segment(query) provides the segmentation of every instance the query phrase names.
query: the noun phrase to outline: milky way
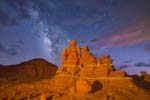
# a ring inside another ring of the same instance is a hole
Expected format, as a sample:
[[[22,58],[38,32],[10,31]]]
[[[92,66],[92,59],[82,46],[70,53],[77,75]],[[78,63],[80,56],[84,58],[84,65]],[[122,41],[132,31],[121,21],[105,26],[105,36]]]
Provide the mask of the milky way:
[[[78,41],[78,45],[88,45],[90,49],[96,57],[103,55],[110,55],[114,60],[114,65],[119,69],[123,69],[130,73],[138,73],[142,70],[146,70],[150,72],[149,60],[150,56],[150,17],[150,0],[87,0],[0,0],[0,64],[14,64],[18,63],[35,58],[43,58],[55,64],[60,65],[60,55],[62,48],[65,48],[71,39],[75,39]]]
[[[34,21],[35,20],[36,25],[35,27],[35,31],[36,31],[38,32],[34,34],[37,35],[38,35],[41,40],[43,47],[43,49],[47,56],[48,55],[50,56],[48,57],[52,62],[58,64],[56,63],[60,63],[59,60],[56,60],[61,58],[58,55],[60,54],[60,50],[64,47],[65,47],[65,44],[67,44],[65,40],[65,37],[62,36],[63,31],[57,26],[49,26],[47,23],[47,21],[45,21],[41,19],[40,20],[40,15],[38,11],[35,9],[31,8],[30,7],[29,12],[32,17]]]

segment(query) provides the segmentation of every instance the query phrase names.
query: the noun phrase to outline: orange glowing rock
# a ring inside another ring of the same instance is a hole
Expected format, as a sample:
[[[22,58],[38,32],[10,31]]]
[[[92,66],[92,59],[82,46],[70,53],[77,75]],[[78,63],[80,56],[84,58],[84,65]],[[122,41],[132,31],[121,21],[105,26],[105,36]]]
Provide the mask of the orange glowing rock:
[[[111,56],[102,56],[98,58],[97,61],[99,66],[107,67],[110,71],[114,71],[115,69],[113,65],[112,66],[112,62],[113,60],[109,57]]]
[[[61,55],[62,61],[62,65],[77,65],[79,61],[80,49],[79,47],[76,47],[76,42],[77,41],[73,40],[69,43],[68,48],[64,49],[63,50]]]
[[[82,49],[82,54],[80,60],[80,64],[83,64],[83,66],[90,65],[88,64],[92,65],[96,65],[97,61],[95,57],[93,55],[89,50],[88,46],[83,46]]]
[[[44,92],[41,96],[40,100],[46,100],[46,96]]]
[[[93,73],[95,73],[95,77],[107,77],[109,74],[109,69],[105,67],[101,67],[99,66],[95,68],[95,72]]]
[[[88,93],[90,92],[92,88],[90,82],[86,81],[88,80],[81,79],[79,80],[77,80],[76,85],[76,89],[77,93],[78,93],[82,94],[83,92],[83,94]]]
[[[76,45],[76,41],[74,40],[72,40],[68,46],[67,51],[68,49],[68,55],[67,64],[76,65],[77,65],[79,61],[78,58],[78,54],[79,50],[78,52]]]
[[[62,52],[61,57],[62,61],[62,65],[64,65],[66,63],[68,56],[68,54],[67,49],[63,49]]]
[[[61,55],[62,63],[60,67],[57,72],[57,74],[61,74],[73,76],[84,77],[104,77],[120,75],[121,76],[125,76],[125,74],[123,72],[111,73],[112,72],[116,71],[115,70],[114,65],[113,67],[112,62],[113,60],[109,57],[111,56],[102,56],[98,58],[95,57],[90,51],[88,47],[89,46],[76,47],[77,43],[76,40],[71,40],[67,48],[63,49]],[[112,73],[111,74],[111,75],[108,74]]]
[[[121,70],[119,71],[110,72],[109,76],[112,77],[122,77],[126,76],[126,72]]]

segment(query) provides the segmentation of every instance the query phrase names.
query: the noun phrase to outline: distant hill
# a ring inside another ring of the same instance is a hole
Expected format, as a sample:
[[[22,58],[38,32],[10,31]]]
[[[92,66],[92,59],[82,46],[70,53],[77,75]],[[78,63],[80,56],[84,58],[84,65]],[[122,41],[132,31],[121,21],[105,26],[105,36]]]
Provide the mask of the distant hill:
[[[57,71],[57,66],[43,59],[39,58],[35,59],[33,59],[29,61],[23,62],[19,64],[13,65],[8,65],[6,66],[0,65],[0,78],[3,79],[11,80],[16,81],[16,80],[19,81],[26,82],[42,79],[46,78],[50,78],[55,75],[56,69]]]

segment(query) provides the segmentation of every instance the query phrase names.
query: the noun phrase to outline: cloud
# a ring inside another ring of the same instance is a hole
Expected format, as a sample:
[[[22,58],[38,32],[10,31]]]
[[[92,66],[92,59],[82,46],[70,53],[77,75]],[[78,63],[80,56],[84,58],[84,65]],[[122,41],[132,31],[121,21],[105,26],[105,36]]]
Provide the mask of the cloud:
[[[27,20],[31,18],[27,10],[29,6],[30,8],[30,4],[32,4],[32,2],[28,0],[1,0],[0,3],[1,3],[0,6],[0,26],[5,26],[3,27],[10,26],[18,25],[20,21],[25,20]]]
[[[135,64],[135,67],[150,67],[150,62],[149,64],[144,62],[139,62]]]
[[[5,0],[10,6],[14,7],[21,6],[22,7],[26,7],[28,5],[28,1],[30,0]]]
[[[115,32],[113,32],[109,35],[101,38],[102,37],[89,41],[93,43],[97,43],[101,44],[101,49],[108,48],[118,47],[123,46],[132,45],[140,43],[147,41],[150,41],[150,31],[149,27],[150,25],[150,21],[144,21],[136,23],[135,23],[126,27],[122,27],[122,28]]]
[[[13,56],[18,54],[18,52],[16,48],[17,47],[14,47],[8,48],[1,44],[0,45],[0,51],[6,53],[4,54],[12,55]]]
[[[130,63],[134,61],[131,60],[127,60],[122,63]]]
[[[136,2],[136,3],[130,0],[128,0],[124,1],[118,2],[120,6],[122,5],[122,7],[120,7],[121,8],[114,11],[112,8],[112,17],[113,21],[111,22],[113,30],[107,28],[103,31],[106,32],[107,30],[111,30],[105,34],[109,34],[107,35],[102,37],[96,38],[90,41],[92,43],[97,43],[101,45],[102,47],[100,48],[108,48],[117,47],[121,46],[132,45],[140,43],[147,41],[150,41],[150,28],[149,30],[150,24],[150,18],[149,20],[150,15],[148,12],[148,11],[150,8],[148,5],[150,2],[146,0],[142,1],[140,1]],[[109,27],[108,25],[107,27]],[[101,34],[100,32],[99,34]]]
[[[116,66],[117,70],[122,70],[127,68],[131,66],[129,65],[118,65]]]
[[[84,24],[85,25],[90,24],[94,24],[104,20],[104,18],[108,16],[109,9],[111,5],[111,0],[110,2],[107,0],[100,1],[94,0],[76,0],[80,2],[78,2],[71,0],[65,0],[66,2],[54,0],[47,0],[43,1],[39,0],[4,0],[5,2],[5,6],[6,4],[8,8],[12,10],[9,10],[11,11],[5,10],[5,13],[9,14],[9,16],[13,17],[14,15],[15,14],[16,14],[14,20],[16,20],[19,24],[19,21],[23,20],[27,20],[33,17],[27,12],[32,5],[34,9],[36,9],[41,15],[39,16],[45,19],[46,17],[47,19],[48,24],[53,24],[62,25],[67,27],[70,26],[74,26],[74,28],[80,24]],[[10,12],[12,13],[9,13]]]
[[[150,15],[148,12],[148,11],[150,8],[148,5],[150,2],[146,0],[136,2],[136,3],[130,0],[125,0],[127,1],[120,1],[122,2],[117,1],[116,4],[118,4],[120,8],[118,9],[117,9],[114,7],[112,7],[112,13],[109,8],[109,11],[112,18],[112,22],[109,21],[109,24],[107,25],[104,23],[107,27],[103,32],[109,35],[102,36],[98,38],[95,38],[89,41],[89,42],[97,45],[97,44],[101,46],[101,49],[108,48],[110,48],[124,46],[132,45],[140,43],[147,41],[150,41],[150,28],[149,30],[150,24],[150,18],[149,20]],[[109,27],[111,23],[113,27],[109,28]],[[101,27],[99,30],[103,30]],[[109,31],[107,33],[107,30],[111,30]],[[104,33],[99,33],[99,34],[103,34]],[[114,2],[116,1],[111,1]]]
[[[150,45],[148,45],[143,49],[146,51],[150,51]]]
[[[18,24],[16,20],[12,18],[10,18],[9,14],[5,12],[0,10],[0,26],[6,26],[17,25]]]
[[[8,14],[0,10],[0,24],[6,23],[8,19]]]

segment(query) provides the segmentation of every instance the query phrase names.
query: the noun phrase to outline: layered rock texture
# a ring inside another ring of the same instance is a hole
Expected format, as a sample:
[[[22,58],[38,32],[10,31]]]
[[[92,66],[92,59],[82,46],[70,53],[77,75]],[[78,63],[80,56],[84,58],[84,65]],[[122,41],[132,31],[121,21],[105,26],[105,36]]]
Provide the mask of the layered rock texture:
[[[150,84],[145,82],[140,77],[134,78],[130,76],[126,75],[126,72],[122,70],[116,70],[112,63],[113,61],[110,56],[107,55],[96,58],[90,51],[88,47],[89,46],[83,46],[81,47],[77,46],[77,42],[73,39],[69,44],[67,48],[63,49],[61,55],[62,63],[56,73],[56,76],[51,80],[53,87],[51,88],[53,92],[60,94],[62,95],[57,95],[57,97],[56,98],[54,94],[51,99],[54,100],[137,100],[135,99],[142,100],[149,100],[150,96],[150,88],[148,88]]]
[[[69,44],[67,48],[63,49],[61,56],[62,62],[61,67],[58,69],[57,74],[66,75],[81,77],[114,77],[125,77],[126,75],[125,71],[116,70],[112,64],[112,60],[113,61],[110,57],[111,56],[102,56],[98,58],[95,57],[90,51],[88,47],[89,46],[85,46],[79,47],[75,45],[77,44],[76,40],[72,40]]]
[[[58,69],[55,76],[51,79],[48,79],[32,83],[28,83],[14,84],[0,86],[0,99],[5,100],[150,100],[150,83],[145,81],[144,80],[144,79],[149,76],[143,72],[143,78],[139,77],[135,75],[132,76],[126,75],[126,72],[121,70],[116,70],[112,63],[113,60],[108,55],[99,57],[97,58],[92,54],[87,46],[78,47],[76,42],[77,41],[73,40],[69,43],[68,47],[62,50],[61,58],[62,62],[61,66]]]

